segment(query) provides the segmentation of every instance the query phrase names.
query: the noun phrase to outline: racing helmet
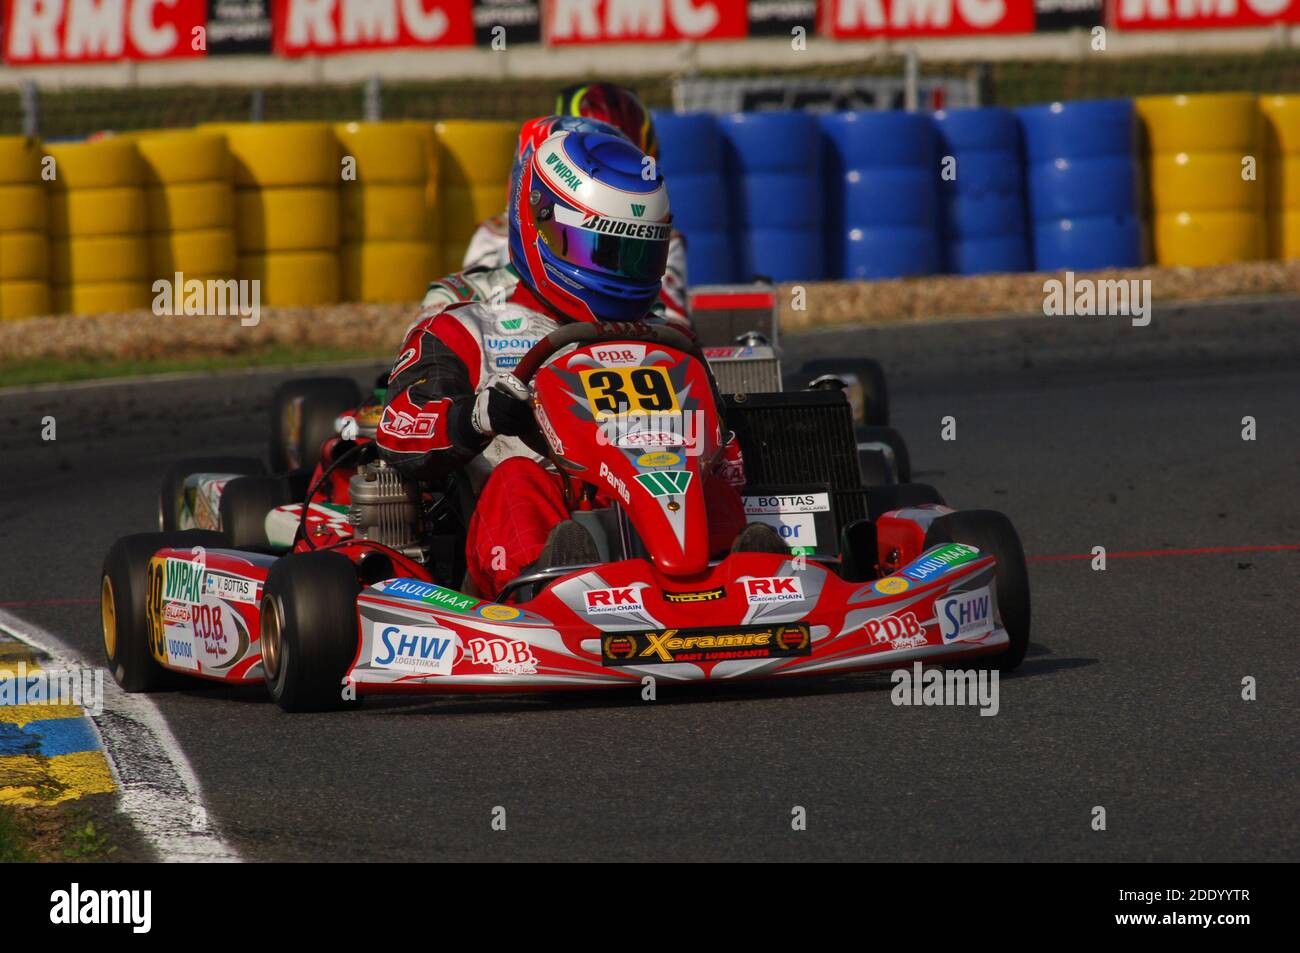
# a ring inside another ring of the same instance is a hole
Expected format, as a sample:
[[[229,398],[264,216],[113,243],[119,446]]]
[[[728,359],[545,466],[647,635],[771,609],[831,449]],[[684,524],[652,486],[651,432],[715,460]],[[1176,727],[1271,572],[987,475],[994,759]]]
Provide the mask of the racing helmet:
[[[557,98],[556,113],[565,116],[577,116],[600,120],[618,128],[647,155],[658,159],[658,143],[650,113],[630,89],[610,83],[595,83],[570,86],[561,91]]]
[[[581,321],[630,321],[644,318],[659,294],[669,249],[671,219],[667,191],[662,176],[644,178],[644,154],[624,137],[589,131],[560,131],[529,148],[516,164],[508,204],[509,253],[512,264],[526,287],[557,314]]]

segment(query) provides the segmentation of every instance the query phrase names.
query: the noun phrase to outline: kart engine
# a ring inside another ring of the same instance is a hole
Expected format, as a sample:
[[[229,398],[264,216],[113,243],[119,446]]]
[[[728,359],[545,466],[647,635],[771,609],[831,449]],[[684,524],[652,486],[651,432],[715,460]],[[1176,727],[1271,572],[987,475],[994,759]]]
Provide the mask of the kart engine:
[[[356,538],[365,538],[411,555],[416,555],[417,509],[413,486],[409,489],[400,476],[381,459],[365,464],[350,480],[351,505],[348,516]]]

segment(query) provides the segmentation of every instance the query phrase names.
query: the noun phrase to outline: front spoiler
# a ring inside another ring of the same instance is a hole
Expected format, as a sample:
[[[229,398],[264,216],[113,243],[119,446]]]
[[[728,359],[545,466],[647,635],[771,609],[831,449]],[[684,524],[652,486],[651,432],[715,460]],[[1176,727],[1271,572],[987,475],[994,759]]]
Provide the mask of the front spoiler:
[[[628,563],[577,573],[552,585],[537,600],[512,608],[485,602],[448,608],[420,604],[382,591],[383,584],[364,591],[358,599],[359,648],[348,676],[358,694],[415,694],[562,691],[638,684],[645,678],[674,683],[702,683],[892,670],[917,662],[944,663],[1001,652],[1011,643],[996,610],[993,558],[984,556],[929,580],[887,593],[872,584],[847,583],[815,563],[801,570],[803,602],[745,607],[733,598],[711,613],[696,606],[688,617],[657,602],[657,588],[644,585],[641,610],[624,617],[584,616],[577,610],[586,594],[629,584],[623,573],[645,572]],[[804,628],[808,636],[798,655],[775,651],[780,637],[772,635],[768,657],[744,657],[729,648],[715,649],[724,660],[705,660],[706,653],[639,660],[649,649],[614,661],[605,644],[613,636],[636,634],[639,648],[671,632],[680,638],[717,633],[785,632],[790,627]],[[985,623],[979,632],[945,637],[939,616],[945,604],[986,595]],[[728,572],[728,588],[746,579],[782,577],[790,573],[789,562],[778,556],[749,554],[745,573]],[[428,671],[393,666],[428,664]],[[402,643],[411,657],[399,657]]]

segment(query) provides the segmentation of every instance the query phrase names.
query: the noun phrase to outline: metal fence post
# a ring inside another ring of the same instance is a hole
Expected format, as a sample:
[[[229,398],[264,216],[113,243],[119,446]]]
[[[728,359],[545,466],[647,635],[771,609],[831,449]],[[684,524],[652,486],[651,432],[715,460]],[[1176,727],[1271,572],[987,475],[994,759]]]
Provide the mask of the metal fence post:
[[[264,118],[265,106],[265,93],[263,89],[259,88],[253,90],[250,99],[250,109],[249,120],[252,122],[262,122]]]
[[[39,91],[34,79],[25,79],[20,86],[20,98],[22,117],[22,127],[23,135],[30,137],[35,137],[39,135],[40,123],[40,106]]]
[[[379,122],[382,118],[382,83],[380,78],[377,74],[371,76],[367,81],[364,88],[363,117],[368,122]]]
[[[909,112],[916,112],[919,104],[918,86],[919,82],[919,55],[915,49],[909,49],[904,56],[904,109]]]

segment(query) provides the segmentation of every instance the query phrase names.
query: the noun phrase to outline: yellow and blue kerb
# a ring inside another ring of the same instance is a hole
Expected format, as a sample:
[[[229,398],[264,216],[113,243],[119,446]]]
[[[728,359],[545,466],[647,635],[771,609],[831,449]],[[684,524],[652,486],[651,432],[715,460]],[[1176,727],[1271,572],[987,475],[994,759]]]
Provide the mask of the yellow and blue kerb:
[[[90,794],[109,793],[115,790],[113,777],[98,734],[82,707],[76,705],[0,704],[0,804],[46,805],[77,799]],[[25,676],[40,673],[43,657],[38,651],[0,630],[0,678],[7,673],[11,684],[17,677],[20,663],[25,664]],[[0,692],[0,700],[20,698],[18,691]]]

